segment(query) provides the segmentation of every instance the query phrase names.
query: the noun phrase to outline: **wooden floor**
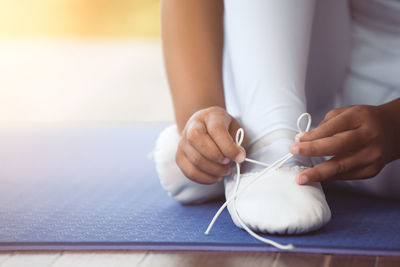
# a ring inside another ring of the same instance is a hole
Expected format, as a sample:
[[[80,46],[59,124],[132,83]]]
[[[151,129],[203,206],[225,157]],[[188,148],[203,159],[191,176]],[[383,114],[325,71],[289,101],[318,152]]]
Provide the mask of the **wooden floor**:
[[[98,267],[107,266],[158,266],[167,267],[172,266],[176,267],[183,266],[219,267],[252,266],[269,266],[278,267],[282,266],[309,267],[315,266],[328,267],[344,267],[349,266],[358,267],[378,267],[400,266],[400,257],[374,256],[332,255],[296,253],[230,252],[174,251],[169,252],[149,251],[91,251],[73,252],[69,251],[51,252],[34,252],[36,251],[23,252],[15,251],[17,252],[0,253],[0,267],[18,266],[25,267],[25,266],[34,267],[38,266],[42,267],[53,266],[51,267],[72,266],[76,267],[83,266],[94,266]]]

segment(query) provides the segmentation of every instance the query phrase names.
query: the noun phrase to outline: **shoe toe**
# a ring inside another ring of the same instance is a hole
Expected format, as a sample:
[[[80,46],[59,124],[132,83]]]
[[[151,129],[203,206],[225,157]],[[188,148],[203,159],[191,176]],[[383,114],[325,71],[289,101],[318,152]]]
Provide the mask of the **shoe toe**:
[[[254,231],[273,234],[298,234],[307,232],[318,229],[330,219],[330,210],[325,200],[325,196],[319,183],[315,183],[308,185],[299,185],[294,181],[299,169],[283,168],[265,174],[239,194],[236,200],[237,210],[241,220]],[[243,176],[239,190],[252,180],[255,174]],[[235,215],[232,218],[237,226],[242,227]],[[232,201],[228,207],[231,214],[234,214]]]

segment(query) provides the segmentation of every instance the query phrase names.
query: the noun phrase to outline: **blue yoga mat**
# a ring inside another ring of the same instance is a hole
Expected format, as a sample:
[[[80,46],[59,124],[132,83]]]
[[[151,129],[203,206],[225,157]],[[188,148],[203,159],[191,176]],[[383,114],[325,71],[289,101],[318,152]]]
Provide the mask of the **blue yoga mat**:
[[[101,249],[210,250],[261,251],[277,251],[272,247],[261,243],[233,224],[227,211],[223,212],[209,236],[202,234],[222,201],[194,206],[183,206],[170,199],[160,186],[152,160],[149,155],[162,125],[146,125],[112,124],[114,125],[38,126],[13,127],[0,130],[0,250],[63,249]],[[267,236],[273,240],[283,243],[293,243],[296,247],[295,251],[310,252],[385,255],[400,255],[400,202],[328,192],[327,197],[333,216],[332,221],[320,230],[309,234],[297,236]]]

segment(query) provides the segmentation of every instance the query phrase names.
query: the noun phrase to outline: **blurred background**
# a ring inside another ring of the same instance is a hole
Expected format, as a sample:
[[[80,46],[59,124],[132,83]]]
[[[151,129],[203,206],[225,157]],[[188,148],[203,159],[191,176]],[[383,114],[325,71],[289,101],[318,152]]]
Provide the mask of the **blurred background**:
[[[159,0],[0,0],[0,123],[21,122],[110,121],[136,122],[143,121],[173,121],[173,113],[163,65],[160,36]]]

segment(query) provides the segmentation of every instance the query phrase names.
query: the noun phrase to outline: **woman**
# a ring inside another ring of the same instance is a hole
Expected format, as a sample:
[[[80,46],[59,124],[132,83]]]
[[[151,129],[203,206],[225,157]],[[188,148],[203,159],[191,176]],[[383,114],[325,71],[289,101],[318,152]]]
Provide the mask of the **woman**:
[[[227,205],[233,220],[241,228],[240,218],[253,230],[272,233],[302,233],[319,228],[329,220],[330,212],[319,182],[337,180],[337,185],[366,193],[387,197],[400,197],[400,191],[400,140],[400,2],[394,1],[361,0],[343,1],[285,0],[281,1],[257,0],[252,1],[228,0],[224,2],[215,0],[193,1],[163,0],[162,5],[162,28],[165,62],[174,105],[177,128],[159,137],[157,150],[166,152],[161,156],[155,156],[162,184],[173,197],[183,203],[198,203],[220,196],[225,182],[225,192],[228,200],[232,195],[235,176],[232,172],[232,162],[242,163],[246,157],[270,164],[290,151],[293,155],[279,170],[265,174],[255,186],[249,186],[238,199],[237,206]],[[299,115],[309,110],[315,118],[323,118],[319,125],[309,132],[297,135],[296,121]],[[244,163],[241,180],[250,182],[255,173],[260,173],[260,167]],[[169,154],[174,154],[178,170],[164,170],[160,163]],[[235,133],[242,127],[247,136],[241,146],[235,143]],[[168,151],[162,144],[173,144]],[[316,157],[319,164],[310,157]],[[175,138],[176,143],[168,141]]]

